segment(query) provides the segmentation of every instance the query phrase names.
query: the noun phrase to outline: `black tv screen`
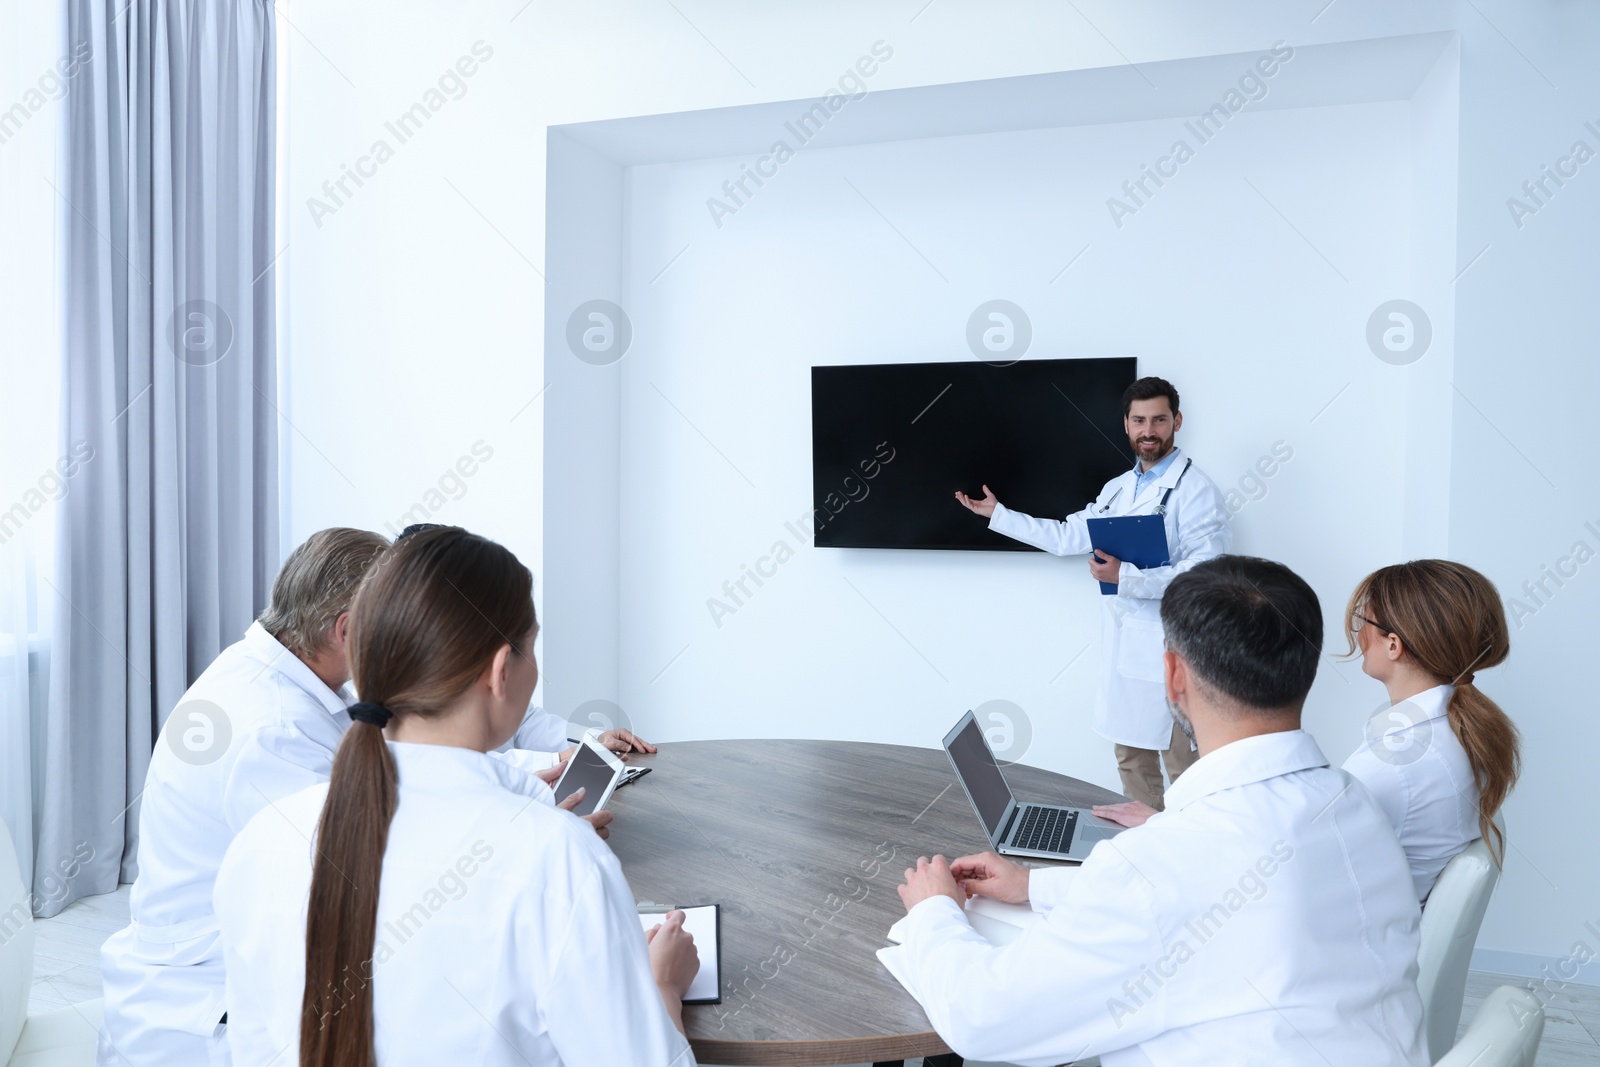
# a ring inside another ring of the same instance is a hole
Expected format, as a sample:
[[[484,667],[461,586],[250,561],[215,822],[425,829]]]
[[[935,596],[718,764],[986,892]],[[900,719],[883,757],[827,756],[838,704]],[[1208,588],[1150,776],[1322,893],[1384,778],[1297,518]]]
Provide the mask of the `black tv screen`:
[[[986,483],[1009,509],[1059,519],[1086,506],[1110,478],[1131,467],[1133,460],[1122,425],[1121,394],[1138,374],[1134,358],[1023,360],[1005,366],[971,361],[812,367],[813,493],[817,547],[898,548],[1033,551],[1026,545],[988,530],[986,520],[964,508],[953,496],[957,489],[979,498]]]

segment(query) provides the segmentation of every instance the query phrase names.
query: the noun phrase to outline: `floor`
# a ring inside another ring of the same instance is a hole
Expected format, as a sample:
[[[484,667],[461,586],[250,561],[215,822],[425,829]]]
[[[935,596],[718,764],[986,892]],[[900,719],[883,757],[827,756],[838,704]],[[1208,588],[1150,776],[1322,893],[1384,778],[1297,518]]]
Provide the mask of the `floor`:
[[[128,923],[128,886],[124,886],[115,893],[81,899],[53,918],[35,922],[35,964],[29,1011],[34,1014],[100,997],[99,947],[110,934]],[[1570,1067],[1600,1063],[1600,988],[1573,984],[1545,995],[1546,1021],[1536,1067]],[[1522,984],[1527,980],[1474,971],[1469,975],[1462,1027],[1470,1021],[1483,997],[1502,984]],[[986,1067],[972,1062],[968,1067]]]
[[[29,1015],[38,1014],[101,997],[99,948],[109,935],[127,925],[129,916],[128,898],[130,886],[124,885],[114,893],[82,898],[52,918],[34,921],[35,953]]]

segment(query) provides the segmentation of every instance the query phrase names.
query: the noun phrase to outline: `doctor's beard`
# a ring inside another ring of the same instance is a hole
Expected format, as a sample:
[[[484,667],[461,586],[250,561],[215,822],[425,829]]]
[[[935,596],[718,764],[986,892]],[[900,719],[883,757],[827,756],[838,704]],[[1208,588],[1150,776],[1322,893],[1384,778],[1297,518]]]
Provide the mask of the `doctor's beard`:
[[[1191,722],[1172,699],[1168,696],[1167,704],[1170,715],[1179,729],[1192,745],[1196,742],[1195,736]]]
[[[1129,436],[1130,445],[1135,455],[1143,462],[1153,466],[1175,449],[1175,438],[1163,439],[1154,435],[1136,435]]]

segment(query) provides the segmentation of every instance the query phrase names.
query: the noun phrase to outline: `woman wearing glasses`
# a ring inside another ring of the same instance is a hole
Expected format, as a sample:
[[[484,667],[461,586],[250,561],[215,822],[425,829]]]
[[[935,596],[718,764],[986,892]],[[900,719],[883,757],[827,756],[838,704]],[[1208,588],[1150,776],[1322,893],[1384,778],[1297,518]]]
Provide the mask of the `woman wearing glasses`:
[[[1364,743],[1342,766],[1370,790],[1390,818],[1408,859],[1419,902],[1426,899],[1443,867],[1472,842],[1483,837],[1497,863],[1503,864],[1504,840],[1493,819],[1518,778],[1520,760],[1518,732],[1503,710],[1477,687],[1474,675],[1507,659],[1510,639],[1501,599],[1491,581],[1470,567],[1446,560],[1420,560],[1382,568],[1360,582],[1345,612],[1350,655],[1361,654],[1363,672],[1386,685],[1389,703],[1369,720]]]
[[[237,837],[221,865],[214,897],[226,959],[230,1044],[235,1065],[299,1064],[303,1067],[468,1063],[481,1067],[589,1067],[693,1065],[681,1023],[681,999],[699,963],[678,911],[646,937],[617,860],[585,821],[552,806],[552,793],[536,776],[486,754],[517,731],[537,680],[531,575],[509,551],[491,541],[453,528],[421,532],[397,545],[356,596],[348,649],[354,684],[362,697],[333,762],[330,782],[297,793],[260,812]]]

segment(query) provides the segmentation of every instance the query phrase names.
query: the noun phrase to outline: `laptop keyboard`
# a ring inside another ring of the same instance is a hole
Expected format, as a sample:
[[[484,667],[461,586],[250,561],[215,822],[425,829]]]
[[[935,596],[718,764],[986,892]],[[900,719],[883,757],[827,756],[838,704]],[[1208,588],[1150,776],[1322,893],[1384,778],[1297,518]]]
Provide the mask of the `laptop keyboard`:
[[[1030,805],[1024,808],[1021,825],[1013,836],[1011,847],[1028,850],[1050,852],[1064,852],[1070,844],[1078,812]]]

